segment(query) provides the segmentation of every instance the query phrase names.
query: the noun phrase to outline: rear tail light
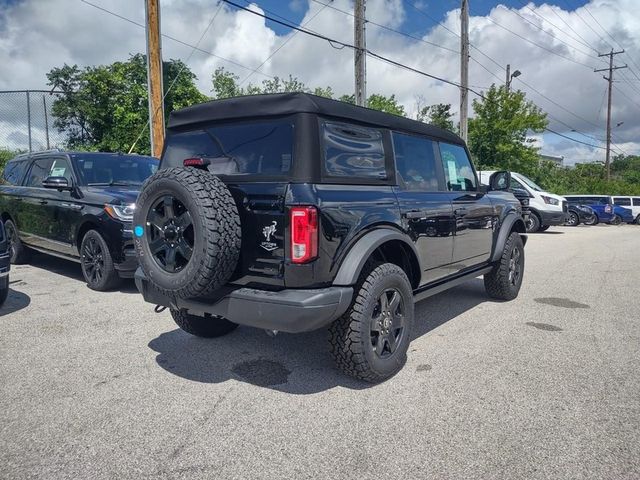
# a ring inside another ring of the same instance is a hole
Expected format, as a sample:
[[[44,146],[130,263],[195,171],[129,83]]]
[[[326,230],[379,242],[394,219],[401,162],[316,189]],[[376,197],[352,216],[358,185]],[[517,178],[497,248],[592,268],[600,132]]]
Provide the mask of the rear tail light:
[[[606,213],[612,213],[613,210],[611,205],[606,205],[604,210],[605,210]]]
[[[209,166],[210,162],[208,159],[198,158],[200,157],[195,157],[193,158],[188,158],[183,160],[183,166],[188,167],[204,167]]]
[[[299,264],[306,263],[312,260],[317,256],[318,244],[318,220],[317,209],[312,206],[306,206],[302,207],[293,207],[290,211],[291,239],[291,259],[293,263]]]

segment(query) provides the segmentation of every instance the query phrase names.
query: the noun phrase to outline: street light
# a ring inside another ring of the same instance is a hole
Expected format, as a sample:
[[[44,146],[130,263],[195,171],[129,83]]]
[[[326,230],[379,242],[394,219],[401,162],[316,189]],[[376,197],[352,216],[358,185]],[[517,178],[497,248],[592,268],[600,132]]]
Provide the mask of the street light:
[[[512,79],[521,75],[521,71],[517,70],[516,70],[512,73],[510,73],[510,64],[508,64],[506,70],[506,91],[509,92],[510,90]]]

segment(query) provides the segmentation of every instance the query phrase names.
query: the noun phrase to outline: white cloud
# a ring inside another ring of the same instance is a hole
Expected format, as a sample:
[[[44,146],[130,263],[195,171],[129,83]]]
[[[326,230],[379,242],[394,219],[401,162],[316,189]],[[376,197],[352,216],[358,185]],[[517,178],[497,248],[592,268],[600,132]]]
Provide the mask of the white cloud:
[[[601,139],[605,136],[602,103],[606,82],[590,68],[606,65],[585,43],[602,52],[607,51],[611,40],[593,21],[583,6],[573,13],[553,5],[531,3],[515,12],[501,5],[496,6],[487,17],[472,16],[470,24],[471,42],[501,66],[509,63],[523,74],[512,83],[551,115],[551,128],[589,143],[596,141],[570,130],[574,129]],[[0,89],[45,88],[47,71],[64,63],[86,65],[109,63],[145,49],[144,30],[76,0],[21,0],[0,12],[0,63],[11,68],[0,69]],[[338,50],[325,41],[299,33],[277,36],[258,15],[228,9],[225,5],[199,47],[215,56],[196,51],[189,61],[203,92],[210,93],[210,77],[216,67],[223,66],[243,78],[261,63],[290,36],[294,37],[260,69],[267,75],[296,76],[310,86],[331,86],[337,94],[353,92],[353,52],[347,48]],[[367,28],[368,47],[375,52],[429,73],[455,81],[459,80],[459,58],[457,54],[383,29],[369,22]],[[428,103],[451,103],[455,112],[459,110],[459,93],[457,88],[389,65],[370,57],[367,64],[369,93],[395,94],[410,112],[414,110],[416,95],[423,95]],[[629,14],[637,8],[637,0],[590,0],[587,9],[620,43],[630,54],[616,57],[616,63],[628,63],[640,76],[640,16]],[[625,122],[614,130],[614,142],[627,153],[640,153],[640,82],[630,70],[620,70],[615,74],[618,79],[635,79],[631,86],[625,82],[617,83],[614,93],[613,115],[615,123]],[[163,33],[194,45],[219,7],[212,0],[163,0],[162,5]],[[307,28],[347,43],[353,42],[352,17],[309,0],[296,0],[291,3],[306,13],[301,23],[309,22]],[[419,14],[399,0],[368,0],[367,15],[371,21],[402,31],[407,17]],[[603,151],[545,134],[542,138],[545,152],[562,155],[570,162],[603,158]],[[470,65],[470,84],[482,87],[504,80],[504,70],[473,48],[470,55],[486,68],[473,61]],[[143,3],[126,0],[90,0],[98,5],[140,23],[144,21]],[[459,50],[459,39],[440,25],[425,34],[423,39],[455,51]],[[191,48],[165,38],[162,45],[165,58],[188,58]],[[453,32],[459,32],[459,10],[451,10],[442,23]],[[495,21],[526,39],[578,63],[573,63],[531,44],[498,26]],[[330,6],[352,12],[351,0],[334,0]],[[266,76],[254,73],[250,81],[259,82]],[[217,57],[223,57],[237,63],[229,63]]]

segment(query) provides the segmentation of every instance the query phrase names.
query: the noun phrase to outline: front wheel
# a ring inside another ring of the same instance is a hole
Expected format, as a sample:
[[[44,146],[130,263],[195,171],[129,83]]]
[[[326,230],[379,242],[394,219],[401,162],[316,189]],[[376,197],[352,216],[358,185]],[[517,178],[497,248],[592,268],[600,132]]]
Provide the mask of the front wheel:
[[[106,291],[115,288],[121,281],[119,276],[116,270],[108,247],[102,235],[95,230],[89,230],[84,236],[80,247],[81,265],[84,278],[90,288],[97,291]]]
[[[192,335],[205,338],[216,338],[228,334],[237,328],[238,324],[232,322],[222,317],[214,316],[198,316],[190,314],[184,311],[171,309],[170,312],[176,324],[184,331]]]
[[[512,232],[506,242],[501,256],[491,272],[484,275],[484,283],[487,294],[494,299],[503,300],[512,300],[517,297],[522,284],[525,262],[523,240],[517,232]]]
[[[533,233],[537,232],[540,228],[541,224],[540,218],[535,213],[531,212],[529,216],[528,220],[526,223],[526,232],[529,233]]]
[[[593,218],[586,221],[584,223],[589,226],[597,225],[599,222],[597,215],[594,215]]]
[[[330,328],[330,350],[338,368],[348,375],[369,382],[380,382],[396,374],[406,362],[406,355],[411,339],[411,334],[414,318],[414,305],[412,287],[404,271],[396,264],[387,263],[376,266],[369,265],[361,276],[353,301],[348,311],[335,321]]]
[[[568,226],[578,226],[580,223],[579,216],[574,212],[569,212],[568,218],[566,224]]]
[[[611,220],[610,224],[615,225],[620,225],[622,222],[622,218],[618,215],[614,215],[613,219]]]

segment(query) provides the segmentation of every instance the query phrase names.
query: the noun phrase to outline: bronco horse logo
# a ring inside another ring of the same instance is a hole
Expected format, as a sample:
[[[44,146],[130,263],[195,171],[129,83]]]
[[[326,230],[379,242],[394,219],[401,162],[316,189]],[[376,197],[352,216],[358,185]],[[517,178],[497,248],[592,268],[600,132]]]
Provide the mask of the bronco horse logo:
[[[264,227],[262,232],[265,237],[266,241],[269,242],[271,237],[275,232],[276,231],[277,221],[273,221],[271,226]]]

